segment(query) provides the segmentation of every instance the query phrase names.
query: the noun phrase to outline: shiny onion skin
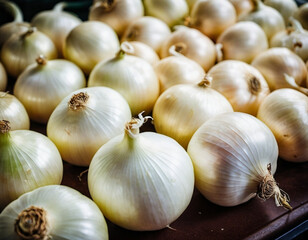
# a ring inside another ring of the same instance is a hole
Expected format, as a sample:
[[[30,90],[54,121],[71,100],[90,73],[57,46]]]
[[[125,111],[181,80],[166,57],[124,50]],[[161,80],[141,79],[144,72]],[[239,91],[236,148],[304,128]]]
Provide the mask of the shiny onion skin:
[[[4,91],[6,88],[8,80],[7,77],[6,71],[1,62],[0,63],[0,91]]]

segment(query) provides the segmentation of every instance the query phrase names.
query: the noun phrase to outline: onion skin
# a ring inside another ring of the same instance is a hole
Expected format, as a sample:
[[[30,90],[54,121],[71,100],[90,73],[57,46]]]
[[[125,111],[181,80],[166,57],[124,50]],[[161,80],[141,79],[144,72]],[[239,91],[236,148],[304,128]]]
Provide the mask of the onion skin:
[[[229,0],[233,5],[236,11],[238,17],[239,16],[242,14],[245,14],[249,12],[253,9],[253,5],[252,0]]]
[[[302,4],[296,12],[295,11],[294,17],[300,22],[304,29],[308,30],[308,3],[303,3],[305,4]]]
[[[257,117],[265,123],[271,130],[275,136],[279,147],[279,156],[286,161],[295,162],[308,162],[308,113],[308,97],[301,93],[293,89],[284,88],[286,89],[279,89],[274,91],[264,99],[260,106]]]
[[[8,80],[7,79],[7,75],[5,69],[0,61],[0,91],[4,91],[6,88]]]

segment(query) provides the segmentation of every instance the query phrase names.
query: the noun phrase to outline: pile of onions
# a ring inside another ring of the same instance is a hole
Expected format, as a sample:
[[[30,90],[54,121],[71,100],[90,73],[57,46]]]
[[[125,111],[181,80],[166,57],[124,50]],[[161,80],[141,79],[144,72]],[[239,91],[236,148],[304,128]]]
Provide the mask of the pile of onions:
[[[172,51],[173,56],[169,56],[162,59],[153,67],[155,71],[160,83],[160,91],[163,92],[168,88],[174,85],[178,84],[195,83],[195,84],[199,83],[201,79],[205,76],[205,72],[203,68],[195,61],[190,59],[179,53],[175,51]]]
[[[278,149],[278,145],[272,132],[265,124],[255,117],[249,114],[237,112],[231,112],[218,115],[208,120],[196,131],[188,145],[188,152],[193,162],[195,174],[195,184],[198,189],[207,199],[216,204],[223,206],[235,206],[246,202],[257,195],[262,199],[266,200],[272,196],[275,197],[276,205],[291,209],[288,203],[289,199],[287,194],[279,189],[273,177],[277,167]]]
[[[51,140],[43,134],[29,130],[10,130],[10,123],[6,120],[0,120],[0,174],[1,178],[0,191],[0,209],[1,209],[24,193],[28,192],[42,186],[61,183],[63,174],[63,165],[61,157],[58,150]],[[1,230],[1,237],[3,233]]]
[[[194,188],[194,173],[192,163],[186,151],[173,139],[164,135],[153,132],[145,132],[139,133],[139,129],[146,119],[139,113],[139,119],[133,119],[125,125],[125,133],[115,137],[102,146],[94,156],[89,167],[88,178],[88,186],[92,198],[100,208],[106,218],[112,222],[124,228],[132,230],[143,231],[158,230],[167,227],[181,215],[190,203]]]
[[[143,16],[131,22],[126,28],[121,38],[121,42],[128,41],[139,41],[144,43],[148,45],[154,49],[158,53],[159,53],[161,46],[166,40],[166,38],[172,33],[169,27],[166,23],[159,19],[154,17],[148,16]]]
[[[31,23],[32,26],[37,27],[38,30],[46,34],[54,43],[58,51],[58,55],[62,57],[62,51],[65,39],[68,34],[71,30],[77,26],[82,22],[79,18],[72,14],[64,11],[65,6],[66,7],[67,3],[63,2],[59,2],[61,3],[56,4],[52,10],[42,11],[37,14],[32,18]]]
[[[98,207],[93,201],[75,190],[66,186],[56,185],[47,186],[41,187],[23,195],[15,201],[9,204],[0,215],[0,226],[1,238],[6,239],[69,239],[81,240],[83,239],[100,240],[108,240],[108,231],[105,219]]]
[[[145,9],[145,13],[146,15],[155,17],[159,19],[160,19],[166,23],[171,27],[178,24],[182,24],[187,16],[189,12],[189,8],[187,3],[186,0],[144,0],[143,2]]]
[[[171,55],[170,48],[172,48],[176,51],[200,64],[204,69],[206,71],[210,69],[215,63],[216,59],[216,51],[214,43],[211,39],[203,34],[199,30],[183,26],[178,26],[175,31],[171,33],[162,45],[160,53],[161,59]]]
[[[38,62],[29,66],[18,78],[14,86],[14,94],[23,104],[27,110],[28,113],[31,120],[42,123],[47,123],[48,120],[51,114],[60,101],[70,93],[86,86],[86,82],[85,77],[81,69],[72,62],[62,59],[56,59],[48,61],[42,54],[35,60]]]
[[[294,17],[300,22],[304,29],[308,30],[308,3],[305,3],[301,5],[296,12],[295,11]]]
[[[21,33],[25,31],[30,27],[30,23],[23,22],[23,15],[20,9],[16,4],[11,1],[4,0],[0,0],[0,8],[4,8],[9,12],[11,13],[13,20],[13,21],[4,24],[0,26],[0,48],[6,40],[8,40],[13,34],[17,33]]]
[[[0,91],[4,91],[6,88],[8,80],[7,81],[7,76],[6,71],[1,62],[0,63]]]
[[[40,54],[44,55],[48,59],[53,59],[57,58],[57,50],[54,44],[50,38],[46,35],[38,30],[34,27],[30,27],[28,30],[19,34],[15,34],[10,38],[6,41],[2,47],[1,56],[2,62],[8,74],[14,77],[18,77],[25,69],[28,66],[35,62],[35,60]]]
[[[238,17],[239,16],[242,14],[245,14],[251,11],[252,11],[253,7],[254,6],[252,1],[250,0],[229,0],[233,5],[236,11]]]
[[[226,60],[217,64],[211,68],[206,77],[211,81],[211,87],[216,90],[222,94],[228,99],[232,106],[235,111],[243,112],[255,115],[257,114],[258,108],[263,99],[270,93],[269,87],[266,81],[260,72],[254,67],[244,62],[236,60]]]
[[[275,9],[266,5],[259,0],[253,0],[253,1],[255,5],[254,9],[252,11],[240,16],[238,21],[251,21],[256,23],[263,29],[266,34],[267,38],[270,40],[272,36],[281,31],[285,29],[285,23],[283,18],[281,14]]]
[[[190,16],[190,25],[195,28],[199,30],[204,34],[209,37],[216,42],[217,37],[226,29],[236,23],[237,17],[236,11],[233,5],[227,0],[198,0],[194,5],[191,11]]]
[[[103,61],[96,65],[89,77],[88,86],[103,86],[112,88],[122,94],[128,103],[130,107],[133,116],[135,116],[144,110],[147,114],[151,112],[156,100],[158,97],[160,92],[159,85],[159,81],[154,70],[153,66],[143,59],[138,57],[125,54],[131,50],[128,46],[122,44],[121,49],[118,53],[117,56],[107,61]]]
[[[275,34],[271,39],[270,43],[270,47],[285,47],[289,49],[295,53],[299,56],[306,62],[308,59],[308,31],[302,28],[301,23],[294,18],[292,16],[289,20],[291,26],[286,29]]]
[[[12,95],[7,92],[1,92],[0,90],[0,120],[4,119],[10,122],[10,129],[12,130],[16,130],[20,129],[29,130],[30,126],[30,120],[27,112],[25,108],[21,102],[15,97],[17,96]]]
[[[307,68],[305,64],[301,58],[297,55],[287,48],[281,47],[274,47],[276,48],[271,48],[261,53],[255,57],[251,64],[260,71],[268,83],[271,90],[282,88],[287,88],[291,87],[299,90],[304,92],[308,90],[306,90],[300,87],[300,84],[304,86],[306,81],[307,75]]]
[[[86,74],[89,74],[93,68],[97,63],[101,61],[105,61],[111,58],[116,54],[119,49],[119,40],[117,35],[115,31],[108,25],[104,23],[97,21],[85,21],[74,28],[70,32],[66,38],[63,49],[63,54],[65,58],[73,62],[79,66]]]
[[[293,162],[308,162],[308,113],[308,97],[296,90],[286,88],[284,89],[279,89],[274,91],[264,99],[260,106],[257,117],[265,123],[271,130],[275,136],[279,147],[279,154],[282,159]]]
[[[96,151],[111,138],[123,133],[125,123],[131,119],[131,114],[129,106],[125,99],[119,93],[112,89],[104,87],[90,87],[80,89],[71,93],[61,101],[53,112],[47,124],[47,136],[56,144],[63,159],[72,164],[82,166],[89,166],[91,160]]]
[[[140,17],[144,16],[144,9],[142,1],[138,0],[100,0],[94,2],[89,11],[89,20],[94,21],[100,21],[105,23],[111,26],[120,37],[124,31],[129,23]]]
[[[251,62],[254,57],[268,48],[268,40],[266,35],[262,28],[257,24],[251,21],[242,21],[235,24],[228,28],[218,37],[217,42],[218,43],[217,47],[221,49],[222,52],[219,60],[223,59],[226,60],[230,59],[243,61],[249,63]]]
[[[264,0],[264,4],[271,7],[275,9],[280,13],[284,20],[286,26],[287,26],[289,22],[289,18],[291,17],[297,12],[298,8],[297,4],[295,0]]]
[[[233,108],[227,99],[217,91],[211,88],[209,83],[206,79],[196,84],[180,84],[172,86],[162,93],[156,102],[153,111],[154,124],[156,132],[172,137],[186,149],[191,138],[194,133],[204,122],[212,117],[225,112],[233,112]]]

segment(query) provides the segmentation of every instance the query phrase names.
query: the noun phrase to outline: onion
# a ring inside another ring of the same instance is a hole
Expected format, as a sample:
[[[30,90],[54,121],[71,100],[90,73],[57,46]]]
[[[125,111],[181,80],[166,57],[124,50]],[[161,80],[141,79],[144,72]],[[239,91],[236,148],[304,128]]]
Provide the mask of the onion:
[[[129,104],[133,117],[144,110],[147,114],[151,112],[155,102],[159,95],[159,81],[152,66],[148,62],[141,58],[125,54],[131,50],[126,48],[128,46],[122,44],[121,47],[122,48],[116,56],[108,61],[103,61],[96,65],[89,77],[88,86],[102,86],[109,87],[121,93]]]
[[[308,113],[308,97],[295,90],[286,88],[284,89],[279,89],[274,91],[264,99],[260,106],[257,117],[265,123],[271,130],[275,136],[278,144],[280,157],[285,160],[293,162],[308,162]]]
[[[194,133],[205,121],[218,114],[226,112],[232,112],[233,108],[227,99],[217,91],[211,88],[209,83],[206,79],[196,84],[179,84],[171,87],[161,94],[155,104],[153,111],[155,130],[159,133],[166,135],[173,138],[178,142],[186,149],[190,139]]]
[[[131,117],[131,113],[128,104],[125,100],[119,93],[112,89],[104,87],[89,87],[80,89],[71,93],[60,102],[53,112],[47,124],[47,135],[57,146],[63,159],[72,164],[82,166],[89,166],[91,160],[96,151],[111,138],[124,132],[124,125]]]
[[[235,206],[246,202],[257,195],[262,199],[265,200],[273,196],[277,206],[283,206],[288,209],[292,209],[288,203],[289,199],[287,194],[278,187],[273,177],[277,167],[278,147],[274,136],[270,129],[262,122],[254,116],[245,113],[235,112],[219,114],[208,120],[196,131],[188,145],[188,152],[193,162],[195,173],[195,184],[198,189],[207,199],[216,204],[223,206]]]
[[[37,63],[30,65],[18,78],[14,86],[14,94],[23,104],[27,110],[28,113],[31,120],[41,123],[47,123],[48,120],[51,114],[60,101],[70,93],[86,86],[86,82],[85,77],[81,69],[71,62],[63,59],[56,59],[47,61],[45,57],[41,55],[36,59]]]
[[[31,21],[31,25],[37,27],[38,30],[46,34],[54,43],[58,51],[58,56],[62,56],[62,51],[65,39],[68,34],[71,30],[77,26],[83,21],[74,15],[63,10],[67,5],[69,3],[62,2],[57,3],[52,10],[42,11],[38,13],[33,17]]]
[[[294,17],[300,22],[304,29],[308,30],[308,3],[305,3],[301,5],[296,12],[295,11]]]
[[[6,89],[7,83],[8,81],[6,72],[4,67],[3,66],[1,62],[0,63],[0,91],[4,91]]]
[[[56,147],[49,138],[40,133],[29,130],[16,130],[10,131],[10,122],[5,120],[0,120],[0,171],[1,181],[0,188],[1,192],[0,199],[0,209],[2,209],[12,201],[16,199],[24,193],[28,192],[42,186],[61,183],[63,172],[63,165],[61,157]]]
[[[21,129],[28,130],[30,129],[30,120],[27,112],[25,108],[21,102],[13,95],[10,94],[6,92],[0,92],[0,119],[4,119],[10,122],[10,126],[11,130],[17,130]]]
[[[215,63],[216,59],[216,51],[215,46],[213,41],[198,30],[184,26],[179,26],[164,42],[161,49],[160,53],[161,59],[171,55],[170,48],[174,48],[174,50],[191,59],[195,61],[201,65],[204,69],[206,71],[212,67]]]
[[[271,91],[276,89],[283,88],[288,88],[292,87],[297,89],[302,90],[299,85],[305,84],[307,73],[307,69],[302,59],[294,53],[288,49],[283,47],[277,47],[275,48],[271,48],[255,57],[251,64],[258,69],[267,81]],[[292,77],[287,79],[286,76]],[[292,81],[294,82],[292,85]]]
[[[2,48],[1,55],[2,62],[8,74],[13,77],[17,78],[25,69],[25,68],[35,62],[35,60],[41,53],[49,59],[53,59],[57,58],[57,50],[52,40],[43,33],[39,31],[34,27],[30,27],[28,30],[20,34],[15,34],[5,42]]]
[[[260,104],[263,100],[270,92],[269,87],[266,81],[260,72],[254,67],[244,62],[237,60],[226,60],[219,63],[212,67],[208,73],[207,78],[210,78],[212,88],[216,90],[222,94],[228,99],[232,106],[235,111],[243,112],[251,114],[256,115]]]
[[[0,215],[0,230],[2,239],[52,239],[56,240],[63,239],[69,239],[80,240],[84,239],[99,240],[108,240],[108,231],[106,222],[101,212],[94,202],[74,189],[66,186],[58,185],[53,185],[39,188],[23,195],[15,201],[7,206]]]
[[[229,0],[233,5],[236,11],[238,17],[239,16],[242,14],[245,14],[251,11],[252,11],[253,7],[253,3],[252,0]]]
[[[144,43],[148,45],[154,49],[158,53],[159,53],[161,46],[166,39],[171,33],[170,29],[166,23],[161,20],[154,17],[148,16],[143,16],[131,22],[126,28],[122,36],[121,40],[122,42],[127,41],[139,41]]]
[[[166,23],[171,27],[175,25],[183,23],[189,12],[188,4],[187,4],[186,0],[144,0],[143,2],[145,9],[145,13],[146,15],[155,17],[159,19],[160,19]]]
[[[89,169],[88,176],[88,184],[90,193],[92,198],[100,208],[106,218],[115,224],[127,229],[141,231],[158,230],[167,227],[180,216],[190,203],[194,188],[194,175],[191,161],[187,153],[176,141],[169,137],[153,132],[144,132],[139,134],[139,128],[147,118],[143,118],[140,113],[139,119],[134,119],[125,126],[125,133],[115,137],[109,141],[99,149],[92,159]]]
[[[101,21],[111,26],[116,32],[120,36],[121,36],[129,23],[140,17],[144,16],[144,7],[142,1],[138,0],[101,0],[94,2],[90,9],[89,14],[89,20]]]
[[[190,23],[192,27],[196,28],[209,37],[216,42],[217,37],[225,30],[231,26],[236,23],[237,18],[236,11],[233,5],[227,0],[198,0],[194,5],[190,14]]]
[[[228,28],[218,37],[217,42],[218,43],[217,47],[221,48],[222,54],[221,58],[224,60],[230,59],[243,61],[247,63],[250,63],[254,57],[268,48],[268,41],[266,35],[260,26],[255,23],[251,21],[243,21],[235,24]]]
[[[86,74],[89,74],[95,65],[99,62],[104,60],[105,61],[111,58],[116,54],[119,49],[119,40],[114,30],[108,25],[104,23],[97,21],[87,21],[80,24],[72,30],[68,35],[65,42],[63,49],[63,54],[65,58],[73,62],[79,66]]]

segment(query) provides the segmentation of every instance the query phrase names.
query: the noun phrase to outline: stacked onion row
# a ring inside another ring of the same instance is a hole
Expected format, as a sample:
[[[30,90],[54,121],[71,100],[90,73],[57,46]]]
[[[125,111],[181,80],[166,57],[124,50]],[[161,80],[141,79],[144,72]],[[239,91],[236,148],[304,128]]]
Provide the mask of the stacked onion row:
[[[0,27],[1,60],[0,65],[0,140],[1,192],[0,239],[26,238],[35,233],[42,239],[108,239],[108,230],[105,218],[126,229],[138,231],[158,230],[167,227],[179,217],[189,205],[195,186],[209,201],[222,206],[237,206],[256,196],[262,199],[275,198],[276,205],[291,209],[289,196],[279,188],[274,178],[278,158],[295,163],[308,162],[308,64],[308,35],[304,15],[308,5],[298,7],[293,0],[278,1],[188,0],[135,0],[93,1],[87,21],[83,21],[64,10],[69,3],[59,3],[51,10],[38,13],[30,23],[24,22],[20,9],[12,2],[0,1],[15,20]],[[91,200],[74,189],[61,185],[63,174],[63,160],[73,165],[88,167],[88,185]],[[32,123],[46,127],[45,135],[33,130]],[[149,120],[156,131],[144,131],[143,125]],[[61,202],[54,196],[61,196]],[[6,92],[12,87],[12,93]]]

